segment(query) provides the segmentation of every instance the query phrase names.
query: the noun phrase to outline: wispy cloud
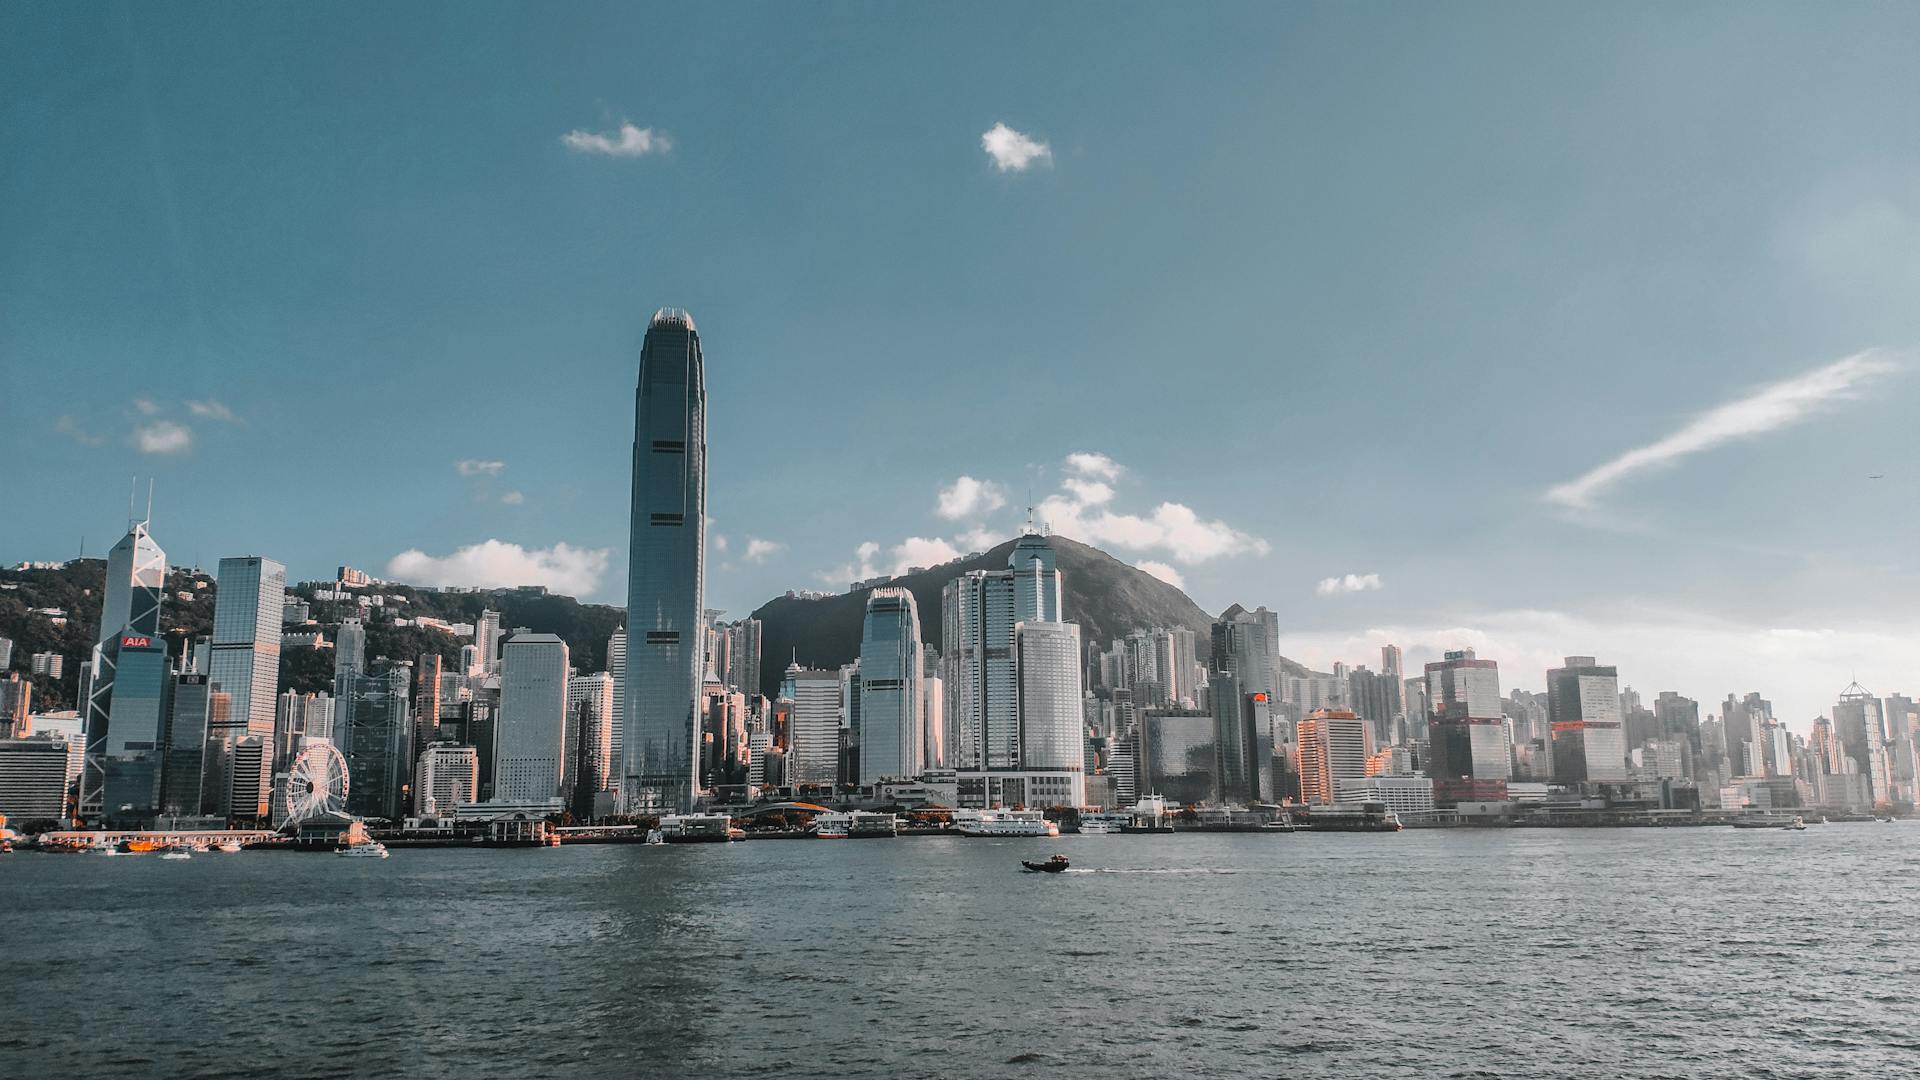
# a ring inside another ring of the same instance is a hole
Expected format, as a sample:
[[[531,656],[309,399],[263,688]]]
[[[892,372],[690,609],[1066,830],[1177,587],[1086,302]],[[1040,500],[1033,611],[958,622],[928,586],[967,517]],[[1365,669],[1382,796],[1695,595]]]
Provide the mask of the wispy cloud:
[[[997,170],[1003,172],[1024,172],[1036,164],[1050,164],[1052,160],[1051,149],[1047,143],[1011,128],[1003,122],[999,122],[981,135],[981,144]]]
[[[1765,386],[1750,394],[1704,412],[1672,434],[1648,445],[1632,449],[1573,480],[1554,486],[1545,495],[1546,500],[1574,509],[1589,509],[1601,494],[1636,473],[1668,466],[1688,456],[1731,442],[1759,435],[1798,423],[1831,402],[1853,397],[1856,389],[1866,382],[1893,373],[1903,365],[1893,352],[1877,349],[1858,353],[1791,379]]]
[[[500,500],[502,504],[517,506],[523,504],[525,500],[522,492],[516,490],[512,490],[501,495]]]
[[[135,398],[133,402],[134,407],[142,416],[157,416],[161,411],[161,406],[150,398]]]
[[[53,428],[56,433],[63,435],[84,446],[97,447],[105,444],[107,440],[106,436],[87,431],[70,415],[62,415],[55,421]]]
[[[963,475],[938,491],[936,512],[941,517],[951,520],[962,520],[997,510],[1007,504],[1004,489],[994,482]]]
[[[1321,579],[1316,588],[1316,592],[1323,596],[1362,592],[1381,589],[1383,584],[1380,575],[1376,573],[1349,574]]]
[[[576,153],[592,154],[615,157],[638,157],[654,154],[664,154],[672,149],[672,141],[666,133],[624,122],[614,131],[600,134],[576,128],[562,136],[562,143]]]
[[[1109,456],[1096,452],[1074,452],[1066,456],[1065,464],[1068,472],[1077,476],[1106,481],[1116,481],[1123,470],[1122,466]]]
[[[784,544],[771,540],[749,536],[743,558],[747,561],[759,564],[764,563],[770,558],[784,549]]]
[[[226,404],[214,399],[190,400],[184,402],[191,415],[197,418],[214,420],[231,424],[238,424],[242,421]]]
[[[130,444],[142,454],[169,455],[184,453],[192,447],[193,432],[186,426],[170,420],[159,419],[136,427],[129,437]]]
[[[454,467],[459,475],[464,477],[485,476],[499,476],[506,466],[506,462],[494,460],[464,459],[455,462]]]
[[[589,595],[597,588],[609,564],[611,549],[586,549],[559,542],[549,548],[529,548],[491,538],[481,543],[462,547],[445,556],[432,556],[415,548],[394,556],[386,565],[385,576],[392,580],[421,585],[493,588],[540,584],[555,592],[576,597]]]

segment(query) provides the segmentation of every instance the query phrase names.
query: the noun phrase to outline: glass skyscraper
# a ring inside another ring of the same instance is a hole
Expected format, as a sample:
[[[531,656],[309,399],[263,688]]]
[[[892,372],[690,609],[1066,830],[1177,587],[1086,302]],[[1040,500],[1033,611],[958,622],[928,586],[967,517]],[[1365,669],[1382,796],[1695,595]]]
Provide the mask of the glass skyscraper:
[[[917,775],[925,768],[921,683],[923,662],[917,606],[911,592],[898,588],[879,588],[870,593],[865,614],[859,664],[859,783],[870,784],[882,779],[906,779]]]
[[[286,573],[284,565],[260,556],[222,558],[219,565],[209,675],[233,699],[229,727],[244,729],[244,734],[271,738],[274,730]]]
[[[157,757],[166,674],[166,652],[159,625],[167,566],[165,552],[151,539],[146,521],[137,521],[109,553],[101,619],[84,686],[85,749],[79,805],[82,817],[115,811],[123,803],[151,808],[158,794],[120,796],[118,802],[108,803],[108,755],[132,753],[157,758],[147,766],[129,770],[116,768],[116,774],[135,777],[132,782],[143,791],[152,786],[143,777],[160,773]],[[123,648],[132,669],[121,672]],[[127,715],[116,731],[117,711]]]
[[[691,810],[696,796],[698,706],[704,656],[703,591],[706,462],[704,373],[700,340],[692,318],[683,311],[661,310],[652,318],[640,356],[633,444],[625,698],[626,722],[622,795],[628,812]]]

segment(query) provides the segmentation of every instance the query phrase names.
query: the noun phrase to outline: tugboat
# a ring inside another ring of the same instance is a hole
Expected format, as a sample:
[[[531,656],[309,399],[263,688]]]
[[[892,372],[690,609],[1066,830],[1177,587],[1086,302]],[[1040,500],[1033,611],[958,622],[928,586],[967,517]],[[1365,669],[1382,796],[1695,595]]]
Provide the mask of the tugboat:
[[[1069,867],[1069,859],[1063,854],[1056,854],[1044,862],[1034,862],[1022,860],[1022,865],[1026,872],[1043,873],[1061,873]]]

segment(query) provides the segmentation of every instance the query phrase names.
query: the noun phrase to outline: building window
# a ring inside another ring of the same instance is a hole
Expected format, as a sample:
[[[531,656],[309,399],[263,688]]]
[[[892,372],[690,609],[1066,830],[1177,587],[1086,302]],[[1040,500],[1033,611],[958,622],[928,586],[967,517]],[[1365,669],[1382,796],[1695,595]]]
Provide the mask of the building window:
[[[650,524],[654,526],[668,525],[673,526],[683,526],[686,516],[682,513],[651,513],[650,518]]]

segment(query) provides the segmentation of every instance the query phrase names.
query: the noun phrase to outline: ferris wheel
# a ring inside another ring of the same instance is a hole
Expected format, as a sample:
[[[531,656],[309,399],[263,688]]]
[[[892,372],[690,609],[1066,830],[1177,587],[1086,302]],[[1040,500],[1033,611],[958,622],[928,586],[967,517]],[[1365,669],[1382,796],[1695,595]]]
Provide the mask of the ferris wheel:
[[[349,776],[345,759],[337,748],[327,742],[311,742],[295,758],[290,770],[286,787],[286,821],[296,823],[325,812],[344,810],[349,786]]]

